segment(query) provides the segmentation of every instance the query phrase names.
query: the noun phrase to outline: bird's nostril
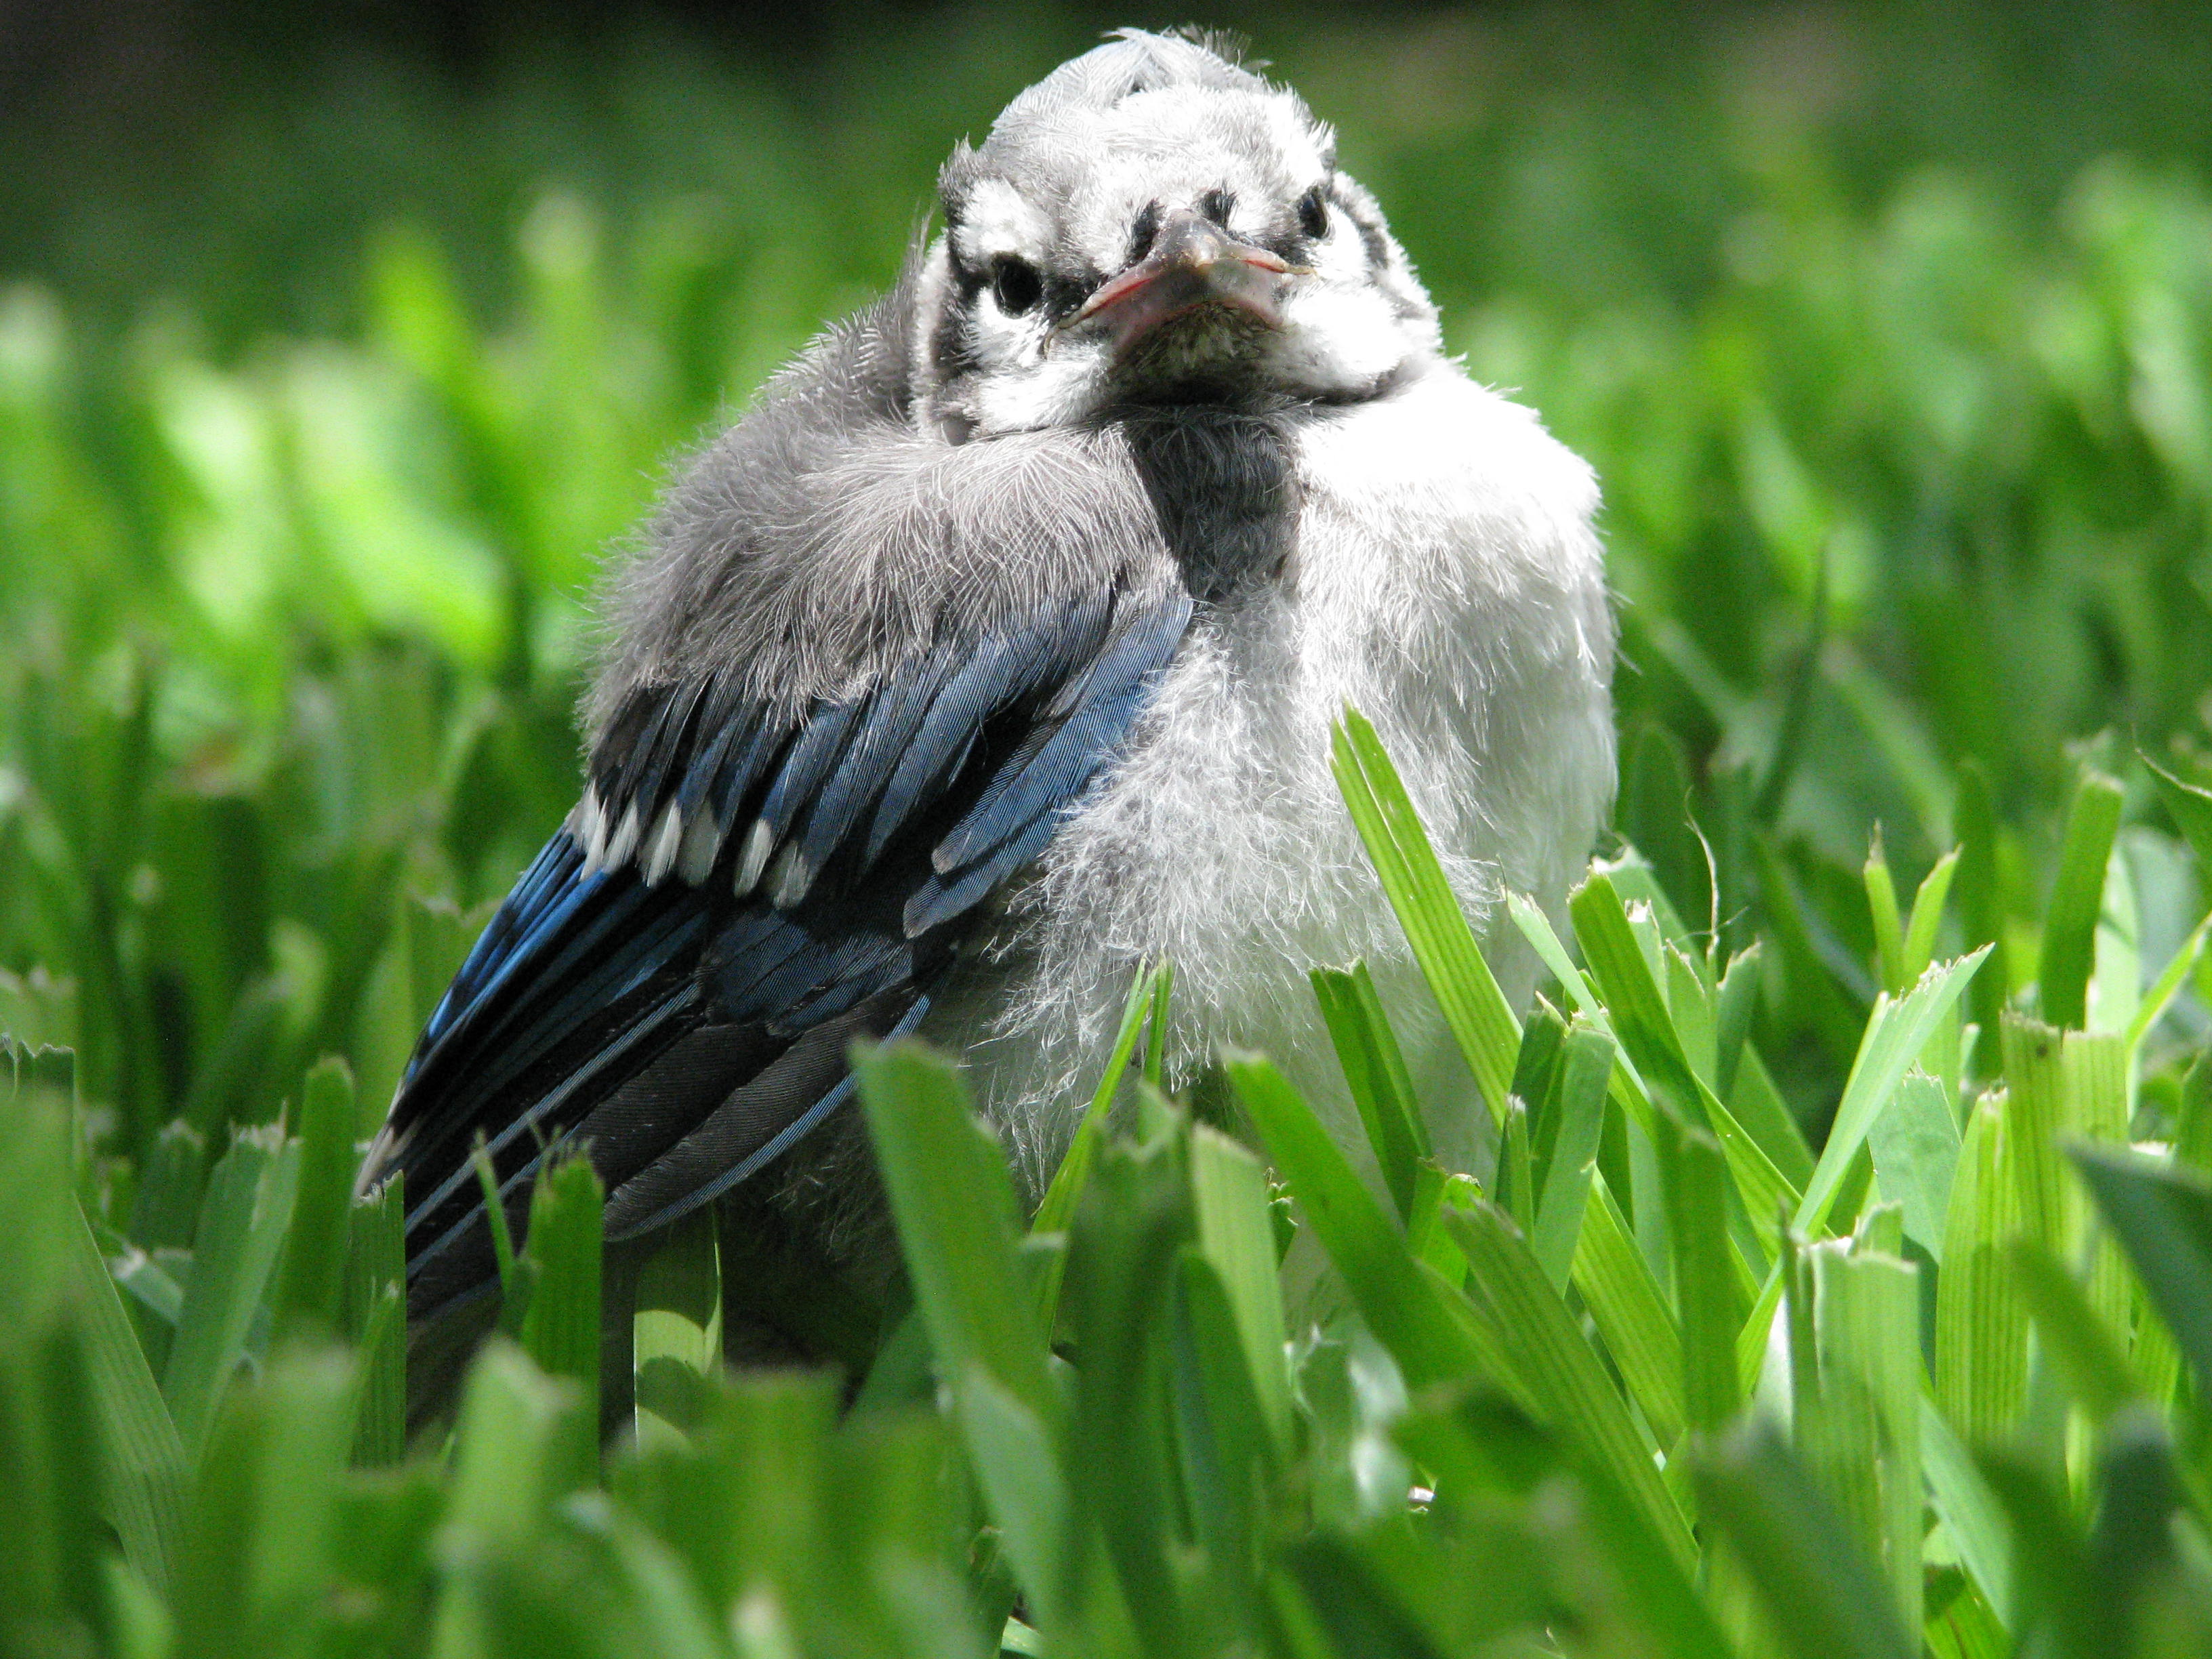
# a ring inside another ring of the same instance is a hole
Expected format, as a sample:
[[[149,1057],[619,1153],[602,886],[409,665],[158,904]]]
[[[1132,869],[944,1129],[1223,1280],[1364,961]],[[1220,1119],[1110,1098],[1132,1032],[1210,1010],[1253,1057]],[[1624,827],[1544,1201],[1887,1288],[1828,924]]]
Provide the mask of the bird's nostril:
[[[1151,251],[1158,237],[1162,220],[1161,204],[1154,199],[1146,204],[1133,222],[1127,263],[1133,264],[1144,258]]]
[[[1226,228],[1234,204],[1234,196],[1224,188],[1217,187],[1207,191],[1200,199],[1199,205],[1200,214],[1218,226]]]

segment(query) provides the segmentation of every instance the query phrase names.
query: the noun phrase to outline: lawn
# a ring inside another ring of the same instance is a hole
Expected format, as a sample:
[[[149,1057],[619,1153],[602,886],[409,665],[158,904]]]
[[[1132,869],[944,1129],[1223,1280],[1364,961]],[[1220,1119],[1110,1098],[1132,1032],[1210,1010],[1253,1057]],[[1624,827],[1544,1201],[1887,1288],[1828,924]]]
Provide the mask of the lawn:
[[[1224,1054],[1231,1109],[1200,1122],[1133,1058],[1176,1009],[1170,963],[1138,986],[1077,1151],[1030,1218],[941,1057],[894,1047],[860,1073],[913,1287],[838,1377],[722,1372],[714,1229],[683,1228],[646,1274],[635,1434],[597,1445],[599,1191],[581,1164],[547,1176],[453,1432],[405,1443],[397,1198],[354,1204],[351,1175],[422,1022],[495,900],[574,800],[592,585],[669,464],[811,333],[889,279],[945,150],[1091,29],[1051,11],[876,15],[764,56],[667,27],[504,50],[464,74],[361,47],[229,84],[182,129],[73,149],[24,116],[0,131],[0,1647],[27,1654],[205,1655],[1262,1655],[2167,1656],[2212,1642],[2212,960],[2201,951],[2212,890],[2212,31],[2193,10],[1850,9],[1668,15],[1630,5],[1249,21],[1258,50],[1340,127],[1346,165],[1382,198],[1477,378],[1513,389],[1597,466],[1622,629],[1620,801],[1563,937],[1525,905],[1508,915],[1551,969],[1534,1009],[1504,1005],[1371,733],[1348,714],[1334,757],[1351,811],[1498,1131],[1484,1169],[1437,1165],[1387,1018],[1355,963],[1314,984],[1382,1179],[1371,1191],[1264,1056]],[[1297,1329],[1277,1267],[1286,1249],[1327,1263],[1339,1315]]]

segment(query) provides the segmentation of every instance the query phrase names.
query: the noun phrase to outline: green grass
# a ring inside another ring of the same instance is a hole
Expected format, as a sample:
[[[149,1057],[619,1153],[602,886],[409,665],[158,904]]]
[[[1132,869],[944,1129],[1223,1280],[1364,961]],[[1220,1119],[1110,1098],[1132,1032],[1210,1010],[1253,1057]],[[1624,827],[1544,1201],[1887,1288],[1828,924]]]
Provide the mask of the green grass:
[[[1590,37],[1548,11],[1262,39],[1330,116],[1428,273],[1475,374],[1516,387],[1599,467],[1625,633],[1617,828],[1557,934],[1533,906],[1509,911],[1551,972],[1536,1009],[1507,1009],[1370,733],[1348,719],[1335,757],[1354,818],[1498,1132],[1481,1169],[1440,1169],[1386,1014],[1353,964],[1315,982],[1382,1182],[1370,1190],[1264,1057],[1224,1055],[1235,1139],[1123,1073],[1147,1020],[1173,1019],[1170,974],[1137,986],[1079,1149],[1032,1220],[941,1060],[908,1047],[866,1059],[861,1087],[907,1253],[916,1309],[848,1381],[719,1374],[714,1233],[690,1228],[645,1272],[635,1446],[595,1452],[598,1189],[580,1165],[548,1177],[449,1443],[405,1447],[396,1200],[348,1205],[355,1150],[488,906],[570,803],[593,561],[635,522],[668,454],[889,267],[938,152],[1071,43],[1066,21],[947,29],[944,74],[909,84],[848,45],[817,71],[828,112],[665,41],[582,68],[504,71],[474,100],[383,69],[285,107],[218,111],[170,295],[133,307],[121,253],[9,230],[40,280],[0,290],[0,1646],[31,1653],[200,1654],[2182,1654],[2212,1632],[2212,968],[2200,960],[2211,861],[2212,211],[2186,39],[2098,17],[2069,35],[2081,103],[1976,28],[1864,10],[1782,27],[1740,18],[1691,34],[1626,10]],[[79,175],[116,224],[152,223],[144,190]]]

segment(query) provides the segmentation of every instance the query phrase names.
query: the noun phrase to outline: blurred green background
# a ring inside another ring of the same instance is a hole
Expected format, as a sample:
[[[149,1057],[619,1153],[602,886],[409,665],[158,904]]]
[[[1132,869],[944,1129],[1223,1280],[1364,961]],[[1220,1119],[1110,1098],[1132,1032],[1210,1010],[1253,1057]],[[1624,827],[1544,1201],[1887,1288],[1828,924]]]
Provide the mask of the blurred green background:
[[[0,12],[0,1030],[78,1048],[83,1090],[122,1152],[180,1115],[204,1132],[270,1116],[315,1054],[349,1054],[374,1115],[475,922],[574,799],[572,710],[591,650],[587,591],[669,465],[817,327],[890,279],[951,143],[1106,26],[1182,17],[1054,7],[635,10],[607,5],[276,7],[135,1]],[[2200,775],[2212,650],[2212,21],[2197,7],[1826,5],[1672,8],[1631,4],[1212,9],[1339,127],[1346,164],[1380,195],[1476,376],[1517,391],[1598,465],[1624,624],[1622,830],[1651,857],[1682,914],[1769,940],[1759,1038],[1817,1133],[1875,994],[1862,864],[1876,824],[1908,882],[1956,838],[1986,831],[1968,919],[2006,945],[1994,994],[2029,975],[2063,805],[2084,763],[2118,772],[2134,801],[2107,908],[2159,965],[2198,915],[2195,876],[2131,758],[2137,746]],[[2212,1025],[2188,996],[2162,1029],[2179,1045]]]

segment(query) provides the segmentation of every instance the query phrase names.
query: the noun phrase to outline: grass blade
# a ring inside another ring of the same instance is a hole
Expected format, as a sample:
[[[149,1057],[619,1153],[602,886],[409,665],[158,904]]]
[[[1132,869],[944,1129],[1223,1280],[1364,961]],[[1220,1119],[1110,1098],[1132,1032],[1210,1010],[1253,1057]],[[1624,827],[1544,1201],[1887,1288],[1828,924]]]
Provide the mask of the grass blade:
[[[300,1118],[300,1170],[292,1216],[273,1305],[279,1328],[328,1333],[337,1329],[343,1290],[351,1194],[356,1158],[354,1152],[356,1104],[352,1074],[345,1061],[334,1056],[319,1060],[306,1075]]]
[[[2130,1150],[2086,1146],[2075,1149],[2073,1157],[2103,1217],[2116,1234],[2156,1308],[2200,1379],[2212,1376],[2212,1184],[2198,1173]]]
[[[1072,1218],[1091,1168],[1115,1097],[1154,1004],[1159,969],[1141,969],[1133,980],[1113,1048],[1100,1083],[1031,1222],[1031,1232],[1064,1232]],[[1050,1302],[1057,1305],[1057,1273],[1054,1269]],[[1044,1309],[1049,1326],[1052,1306]]]
[[[1191,1133],[1190,1173],[1200,1252],[1212,1268],[1233,1318],[1261,1419],[1278,1455],[1287,1461],[1293,1449],[1294,1425],[1285,1324],[1265,1170],[1255,1158],[1226,1137],[1201,1124]]]
[[[1711,1138],[1662,1116],[1659,1148],[1674,1259],[1674,1290],[1684,1364],[1683,1401],[1686,1426],[1694,1432],[1716,1431],[1733,1417],[1741,1402],[1734,1346],[1743,1313],[1738,1304],[1725,1224],[1728,1174],[1719,1146]]]
[[[1693,1565],[1697,1553],[1683,1515],[1669,1495],[1618,1393],[1577,1324],[1507,1218],[1492,1204],[1448,1212],[1445,1223],[1468,1256],[1471,1283],[1489,1303],[1499,1328],[1513,1332],[1526,1376],[1553,1428],[1574,1442],[1634,1499],[1646,1520],[1684,1566]]]
[[[720,1370],[722,1357],[722,1283],[718,1217],[709,1209],[694,1212],[670,1227],[665,1242],[639,1269],[632,1319],[633,1415],[641,1447],[680,1441],[698,1425],[708,1389]]]
[[[1917,982],[1932,963],[1942,915],[1961,856],[1955,848],[1938,859],[1917,890],[1902,946],[1899,988]]]
[[[1428,1137],[1401,1051],[1364,962],[1346,971],[1316,968],[1309,975],[1350,1092],[1401,1219],[1411,1218],[1416,1167],[1431,1155]]]
[[[1686,1419],[1684,1385],[1686,1364],[1674,1315],[1632,1238],[1601,1175],[1595,1179],[1574,1261],[1573,1282],[1632,1395],[1661,1443],[1670,1446],[1681,1436]]]
[[[1948,1088],[1942,1080],[1914,1069],[1901,1079],[1890,1109],[1878,1115],[1867,1138],[1883,1196],[1902,1204],[1904,1232],[1940,1264],[1943,1258],[1943,1236],[1952,1184],[1960,1151],[1960,1134]]]
[[[1489,1106],[1493,1123],[1502,1123],[1519,1043],[1519,1024],[1497,984],[1416,812],[1371,724],[1356,710],[1347,708],[1332,733],[1332,763],[1335,778],[1382,886],[1442,1012]]]
[[[1729,959],[1715,992],[1715,1093],[1724,1100],[1733,1100],[1739,1071],[1759,997],[1760,950],[1756,944]],[[1805,1174],[1809,1175],[1810,1161],[1808,1158]]]
[[[1917,1632],[1922,1626],[1923,1575],[1921,1554],[1923,1494],[1919,1424],[1918,1297],[1916,1270],[1905,1262],[1856,1241],[1830,1241],[1808,1247],[1814,1365],[1796,1368],[1794,1425],[1798,1448],[1809,1472],[1842,1516],[1865,1559],[1883,1571],[1902,1627]]]
[[[1668,1093],[1679,1115],[1693,1122],[1703,1118],[1698,1084],[1656,980],[1611,878],[1595,871],[1570,896],[1569,907],[1577,938],[1610,1021],[1611,1030],[1645,1086]]]
[[[2039,1006],[2044,1019],[2054,1026],[2080,1030],[2086,1023],[2087,987],[2094,963],[2095,933],[2100,913],[2106,872],[2124,799],[2118,782],[2092,771],[2085,775],[2075,793],[2064,831],[2058,874],[2046,917],[2039,975]]]
[[[2100,1427],[2140,1393],[2127,1362],[2123,1338],[2096,1311],[2081,1287],[2045,1247],[2032,1240],[2015,1241],[2008,1254],[2015,1280],[2037,1330],[2041,1351],[2055,1358],[2075,1400],[2095,1426]]]
[[[1899,1625],[1881,1577],[1798,1463],[1770,1431],[1757,1428],[1741,1439],[1698,1457],[1692,1468],[1701,1516],[1717,1528],[1744,1565],[1771,1626],[1792,1659],[1913,1659],[1917,1650]]]
[[[2188,782],[2143,756],[2142,761],[2154,779],[2165,805],[2196,855],[2200,871],[2212,872],[2212,791]]]
[[[185,1450],[196,1460],[210,1431],[217,1407],[240,1364],[284,1242],[286,1224],[293,1211],[298,1170],[298,1147],[275,1126],[240,1130],[210,1176],[197,1238],[193,1267],[164,1380],[164,1391]]]
[[[2012,1621],[2013,1551],[2009,1528],[1995,1494],[1989,1489],[1973,1458],[1924,1388],[1919,1403],[1920,1449],[1930,1498],[1965,1568],[2000,1622],[2008,1627]]]
[[[589,1158],[580,1155],[562,1158],[541,1173],[533,1189],[524,1254],[532,1265],[530,1296],[519,1334],[522,1349],[545,1375],[573,1383],[587,1421],[597,1425],[601,1368],[601,1284],[604,1188]]]
[[[1776,1255],[1782,1224],[1800,1202],[1799,1191],[1773,1164],[1762,1147],[1718,1100],[1709,1094],[1703,1097],[1706,1115],[1759,1245],[1769,1261]]]
[[[915,1041],[854,1050],[858,1087],[916,1297],[941,1375],[952,1387],[961,1435],[1004,1547],[1042,1622],[1050,1627],[1066,1613],[1068,1561],[1066,1478],[1060,1462],[1063,1402],[1047,1376],[1045,1335],[1015,1254],[1021,1234],[1012,1180],[995,1142],[972,1115],[964,1087],[952,1064]]]
[[[1826,1143],[1793,1218],[1793,1226],[1807,1235],[1816,1234],[1828,1223],[1828,1210],[1877,1115],[1887,1107],[1905,1074],[1982,964],[1987,946],[1968,956],[1929,969],[1903,998],[1880,997],[1865,1030]]]
[[[353,1458],[362,1467],[374,1468],[397,1463],[404,1454],[406,1413],[404,1204],[402,1176],[396,1172],[351,1206],[344,1291],[344,1334],[361,1346],[360,1407]]]
[[[1418,1389],[1490,1369],[1463,1322],[1447,1313],[1434,1280],[1420,1273],[1400,1228],[1388,1216],[1306,1103],[1272,1065],[1258,1056],[1232,1052],[1224,1056],[1225,1070],[1259,1132],[1271,1162],[1285,1179],[1318,1239],[1347,1285],[1370,1329],[1397,1361],[1409,1387]]]
[[[1610,1036],[1579,1020],[1570,1030],[1564,1046],[1557,1091],[1559,1125],[1539,1201],[1531,1247],[1554,1288],[1565,1291],[1571,1275],[1602,1136],[1607,1086],[1613,1068],[1615,1048]]]
[[[975,1364],[1030,1411],[1050,1421],[1057,1401],[1045,1377],[1043,1334],[1025,1297],[1020,1297],[1013,1190],[1003,1157],[988,1133],[972,1116],[964,1087],[951,1063],[918,1042],[902,1042],[859,1053],[857,1068],[860,1091],[920,1304],[941,1365],[952,1374]]]
[[[79,1302],[84,1354],[98,1413],[101,1486],[126,1558],[150,1586],[166,1587],[181,1528],[183,1491],[191,1467],[189,1456],[81,1210],[65,1218],[70,1274]],[[7,1212],[20,1218],[27,1206],[14,1206]]]
[[[1936,1397],[1946,1416],[1971,1447],[1988,1444],[2010,1431],[2025,1400],[2027,1315],[2002,1253],[2018,1230],[2016,1187],[2006,1146],[2007,1118],[2000,1097],[1986,1096],[1975,1105],[1966,1130],[1951,1188],[1937,1291],[1935,1382]]]
[[[2130,1054],[2139,1049],[2143,1040],[2167,1009],[2196,965],[2212,927],[2212,913],[2209,913],[2191,930],[2142,999],[2125,1034],[2126,1047]]]
[[[1893,995],[1902,994],[1911,982],[1905,974],[1905,950],[1904,925],[1893,878],[1885,855],[1880,828],[1877,824],[1863,873],[1874,931],[1877,973],[1881,986]]]

